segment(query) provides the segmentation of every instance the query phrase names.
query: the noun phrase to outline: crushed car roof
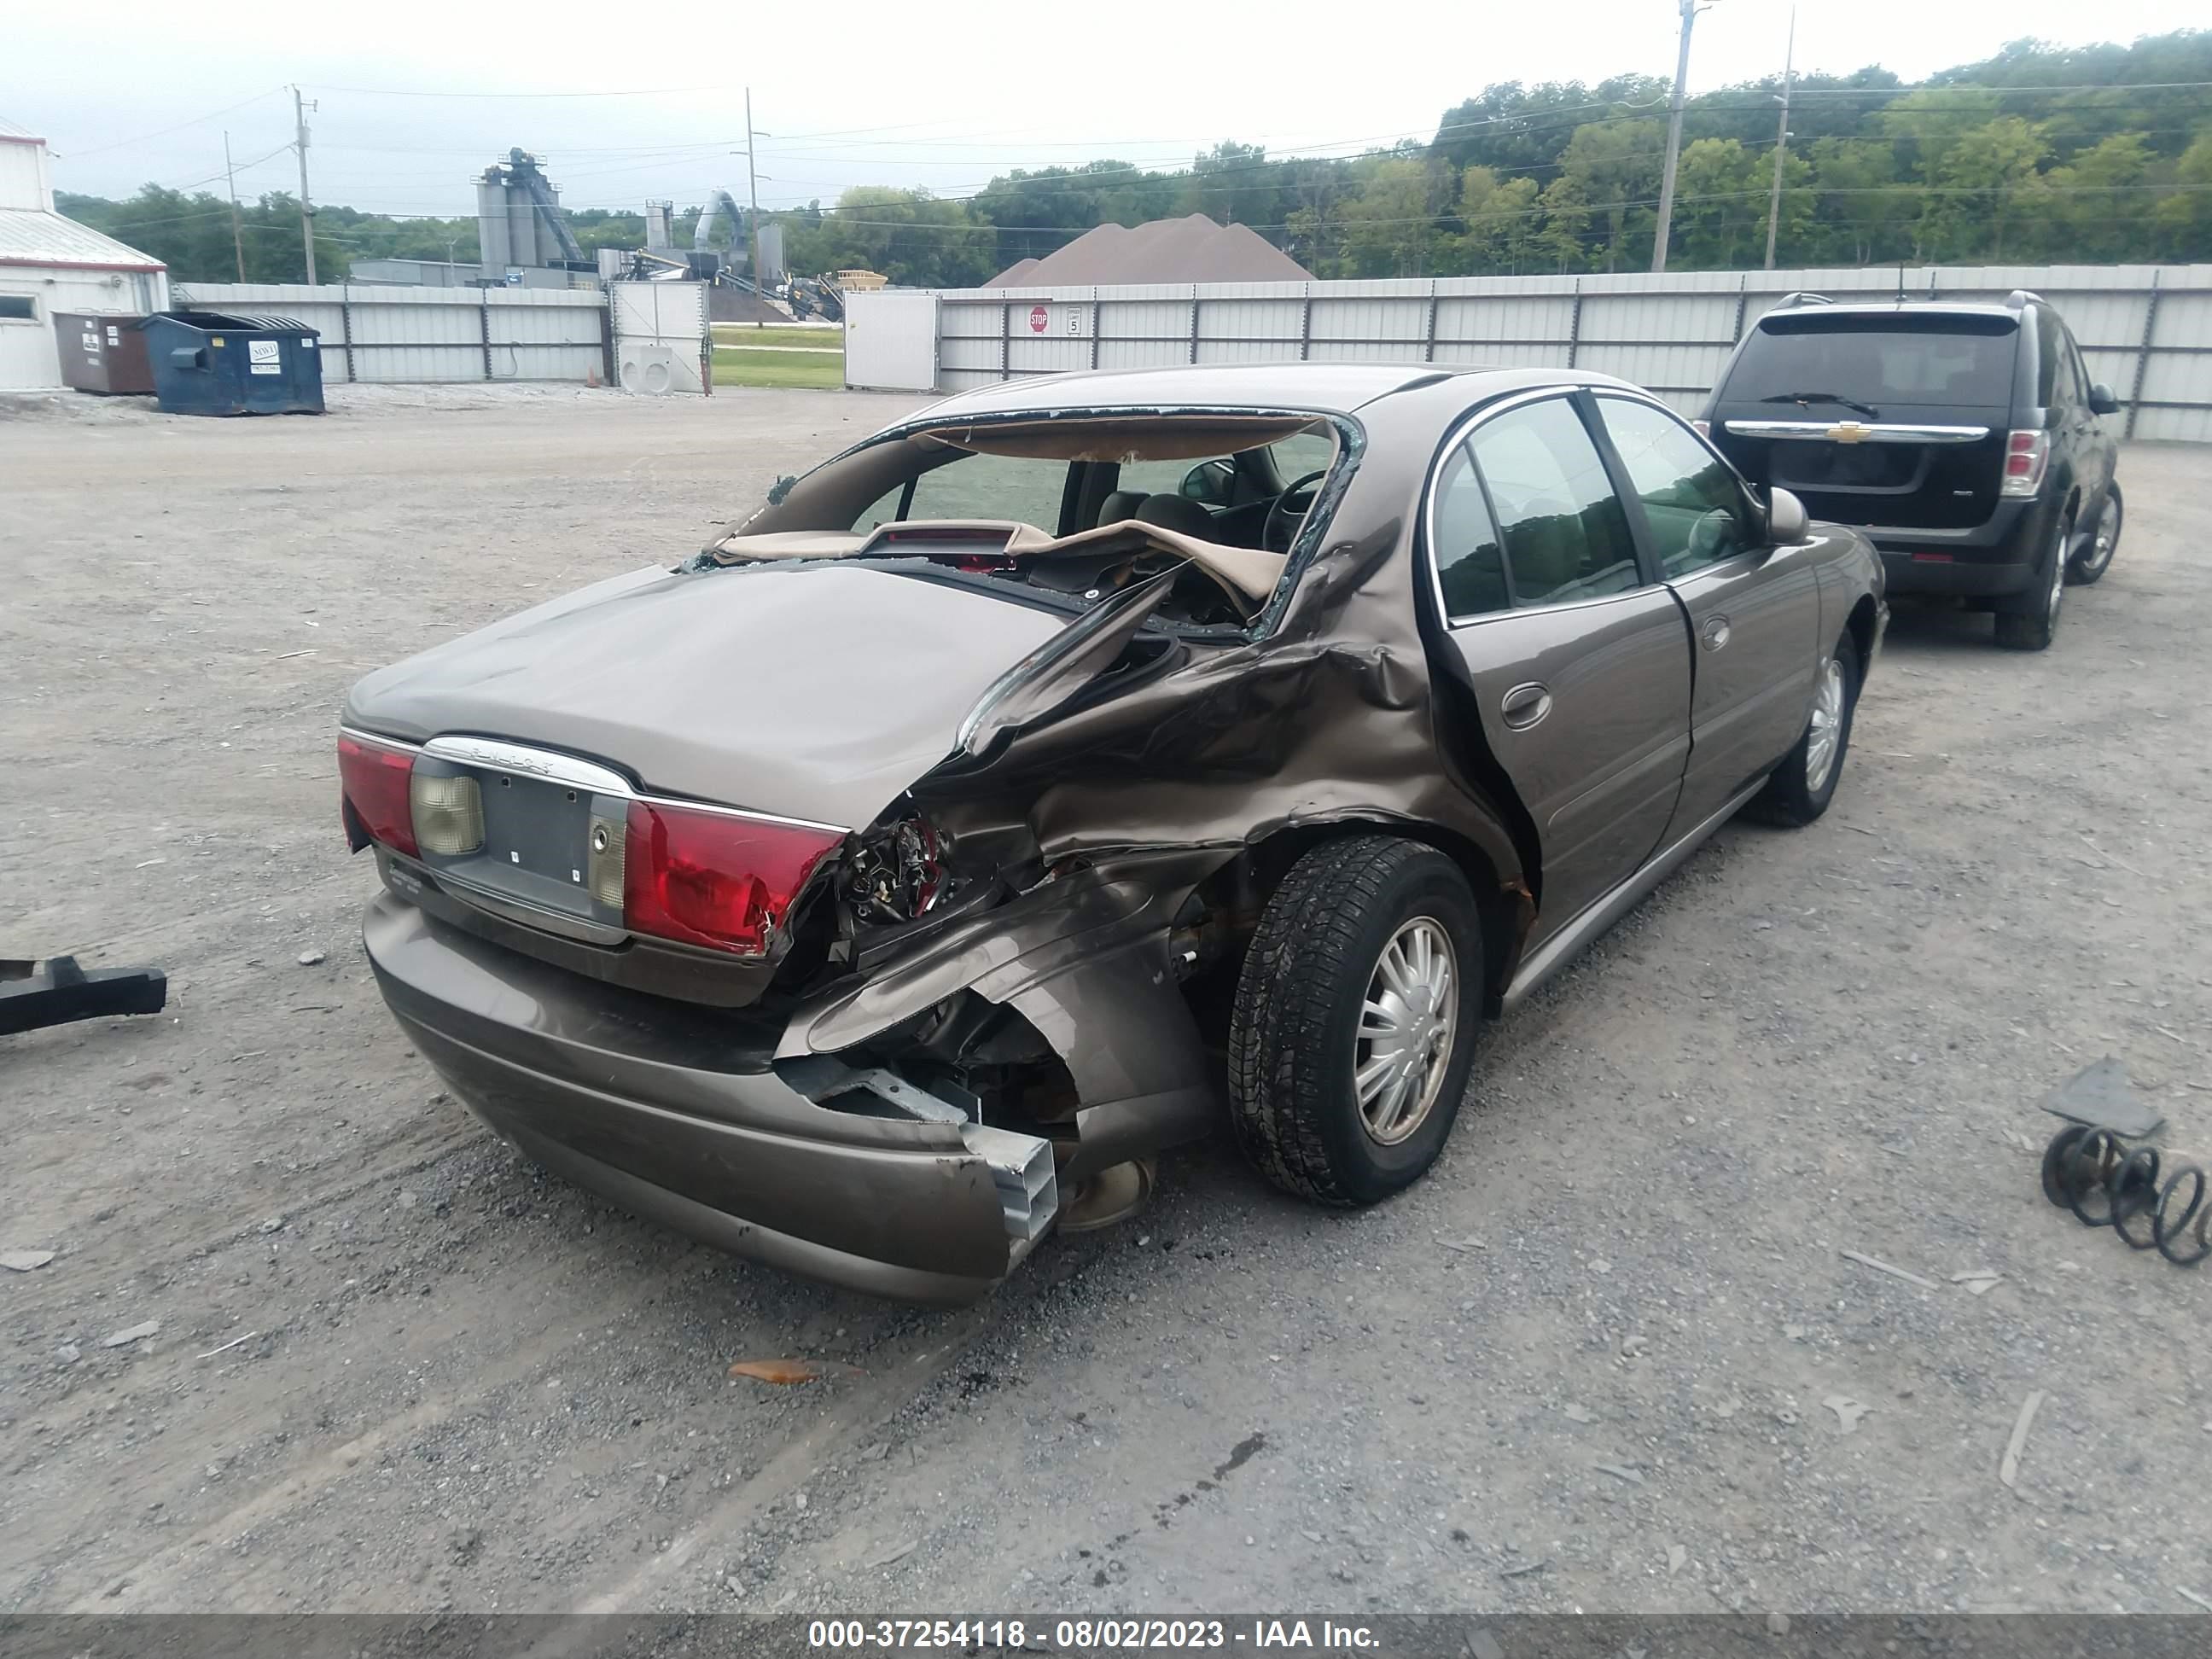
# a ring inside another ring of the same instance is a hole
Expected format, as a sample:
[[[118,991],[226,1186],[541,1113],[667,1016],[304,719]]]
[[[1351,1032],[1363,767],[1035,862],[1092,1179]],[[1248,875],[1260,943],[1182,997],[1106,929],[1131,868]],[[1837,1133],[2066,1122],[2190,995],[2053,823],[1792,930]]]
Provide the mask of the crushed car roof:
[[[1475,365],[1284,362],[1201,365],[1063,374],[1009,380],[957,393],[921,412],[928,417],[1030,413],[1082,409],[1224,407],[1286,409],[1346,415],[1385,396],[1449,378],[1495,379],[1500,385],[1541,384],[1561,380],[1608,381],[1611,377],[1586,375],[1570,369],[1515,370]]]

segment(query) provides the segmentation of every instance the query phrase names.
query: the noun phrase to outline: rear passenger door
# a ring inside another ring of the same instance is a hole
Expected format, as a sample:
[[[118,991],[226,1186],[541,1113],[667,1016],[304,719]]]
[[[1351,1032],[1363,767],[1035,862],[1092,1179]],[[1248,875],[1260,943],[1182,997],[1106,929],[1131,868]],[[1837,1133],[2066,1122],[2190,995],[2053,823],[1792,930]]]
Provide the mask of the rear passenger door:
[[[2086,532],[2094,522],[2110,477],[2112,447],[2101,422],[2088,405],[2088,380],[2072,337],[2056,312],[2044,307],[2038,315],[2039,343],[2048,341],[2047,355],[2051,360],[2048,386],[2038,386],[2058,461],[2079,489],[2081,503],[2075,530]]]
[[[1779,761],[1796,743],[1807,720],[1820,643],[1818,580],[1812,564],[1789,548],[1773,548],[1765,541],[1763,521],[1732,468],[1670,410],[1639,398],[1600,393],[1595,401],[1621,467],[1629,510],[1638,520],[1659,574],[1681,602],[1694,640],[1690,757],[1674,823],[1677,835],[1701,823]]]
[[[1457,434],[1432,476],[1425,523],[1431,577],[1451,643],[1474,688],[1487,743],[1534,820],[1541,844],[1541,887],[1533,946],[1637,869],[1656,848],[1674,811],[1689,745],[1691,684],[1686,633],[1679,605],[1640,561],[1632,526],[1577,398],[1565,392],[1511,401],[1476,414]]]

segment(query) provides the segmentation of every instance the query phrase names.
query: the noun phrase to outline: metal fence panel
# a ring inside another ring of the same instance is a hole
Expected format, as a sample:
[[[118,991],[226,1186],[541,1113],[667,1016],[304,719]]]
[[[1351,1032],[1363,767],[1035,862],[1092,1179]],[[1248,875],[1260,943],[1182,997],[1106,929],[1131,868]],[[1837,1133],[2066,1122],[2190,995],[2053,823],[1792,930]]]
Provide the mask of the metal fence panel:
[[[886,390],[932,390],[939,380],[939,303],[934,295],[900,292],[848,318],[844,331],[844,377],[847,386]]]
[[[438,289],[370,285],[197,283],[178,289],[179,304],[289,317],[318,329],[326,384],[469,382],[500,380],[603,383],[609,374],[605,295],[594,289]]]
[[[672,280],[669,281],[617,281],[608,283],[609,322],[618,385],[626,389],[650,395],[711,392],[711,337],[706,283]]]
[[[1197,362],[1368,362],[1584,368],[1640,383],[1686,412],[1699,405],[1742,331],[1787,293],[1805,289],[1843,299],[1899,295],[1993,301],[2021,287],[2041,292],[2069,318],[2091,373],[2121,398],[2129,436],[2212,441],[2212,265],[1812,269],[1784,271],[1669,273],[941,291],[938,386],[949,392],[1022,375],[1084,368],[1127,368]],[[855,294],[848,304],[864,309],[875,296]]]

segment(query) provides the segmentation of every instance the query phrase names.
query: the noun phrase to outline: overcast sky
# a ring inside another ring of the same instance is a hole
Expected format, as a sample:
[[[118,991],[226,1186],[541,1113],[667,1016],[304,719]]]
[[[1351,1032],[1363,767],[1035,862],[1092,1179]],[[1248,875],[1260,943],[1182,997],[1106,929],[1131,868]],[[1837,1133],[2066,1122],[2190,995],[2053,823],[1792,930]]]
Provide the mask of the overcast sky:
[[[543,154],[569,206],[635,206],[650,197],[696,204],[717,183],[744,194],[743,88],[752,85],[764,207],[829,201],[852,183],[922,184],[946,195],[971,191],[996,172],[1107,156],[1172,167],[1220,139],[1264,143],[1273,153],[1341,154],[1432,132],[1441,112],[1488,82],[1672,74],[1677,16],[1675,0],[1455,0],[1387,6],[1306,0],[1262,4],[1120,0],[1100,6],[981,0],[934,5],[856,0],[762,6],[735,0],[642,0],[603,6],[236,0],[216,10],[127,0],[84,13],[26,3],[12,16],[0,76],[0,115],[51,140],[58,188],[120,197],[145,182],[220,191],[227,127],[246,196],[296,186],[289,82],[316,102],[310,160],[315,199],[391,213],[472,214],[471,175],[514,145]],[[2066,44],[2131,38],[2212,21],[2200,0],[1812,0],[1798,8],[1798,67],[1842,71],[1875,61],[1908,78],[1978,58],[2024,34]],[[1779,70],[1790,0],[1714,0],[1695,27],[1693,92]]]

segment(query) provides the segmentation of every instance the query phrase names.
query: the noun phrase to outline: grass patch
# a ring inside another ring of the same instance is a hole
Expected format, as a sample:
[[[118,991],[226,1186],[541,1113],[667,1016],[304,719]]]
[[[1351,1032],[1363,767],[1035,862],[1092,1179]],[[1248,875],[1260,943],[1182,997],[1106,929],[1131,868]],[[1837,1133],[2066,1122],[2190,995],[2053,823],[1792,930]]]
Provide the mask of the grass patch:
[[[843,353],[831,355],[770,350],[749,350],[717,345],[712,355],[714,384],[718,386],[756,386],[841,389],[843,385]]]
[[[842,328],[814,328],[790,325],[756,325],[745,323],[715,322],[712,326],[714,343],[717,346],[766,346],[811,348],[841,351],[844,343]]]

